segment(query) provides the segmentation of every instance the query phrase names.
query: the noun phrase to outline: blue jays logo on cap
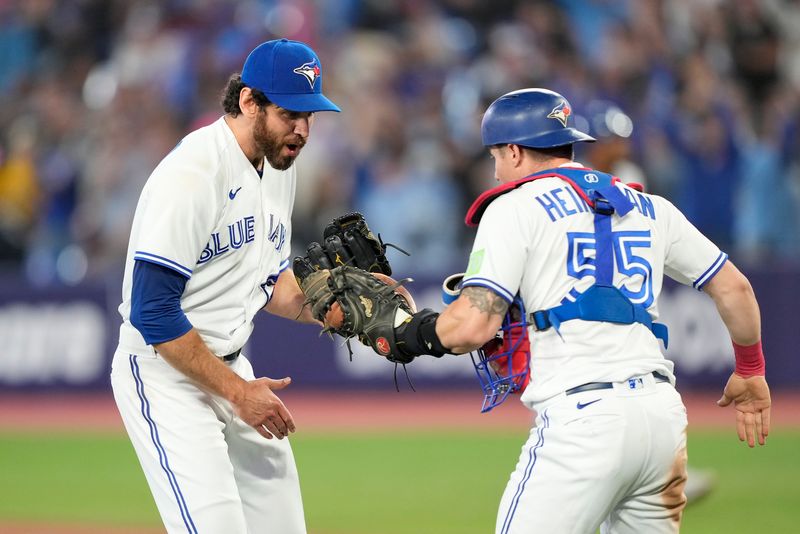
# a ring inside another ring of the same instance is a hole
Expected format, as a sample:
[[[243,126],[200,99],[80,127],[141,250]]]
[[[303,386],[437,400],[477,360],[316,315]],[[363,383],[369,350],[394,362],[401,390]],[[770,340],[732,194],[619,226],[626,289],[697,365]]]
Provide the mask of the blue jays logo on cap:
[[[285,39],[278,39],[263,43],[254,49],[245,60],[241,75],[242,80],[248,87],[261,91],[274,104],[288,110],[298,112],[341,111],[336,105],[322,94],[322,69],[321,64],[314,50],[304,43]]]
[[[556,119],[566,128],[568,118],[571,114],[571,109],[567,105],[565,101],[563,101],[555,107],[553,109],[546,117]]]
[[[301,75],[307,79],[312,89],[316,80],[320,75],[320,68],[315,59],[314,61],[308,62],[292,70],[295,73]]]

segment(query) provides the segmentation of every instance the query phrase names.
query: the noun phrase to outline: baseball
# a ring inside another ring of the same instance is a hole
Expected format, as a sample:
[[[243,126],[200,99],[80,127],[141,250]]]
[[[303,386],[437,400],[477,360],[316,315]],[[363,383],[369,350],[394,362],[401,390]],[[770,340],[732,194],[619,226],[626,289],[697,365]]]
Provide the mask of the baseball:
[[[404,286],[400,286],[394,291],[402,296],[414,313],[417,310],[414,300],[410,293]],[[396,280],[389,276],[381,273],[371,273],[381,281],[389,285],[396,283]]]

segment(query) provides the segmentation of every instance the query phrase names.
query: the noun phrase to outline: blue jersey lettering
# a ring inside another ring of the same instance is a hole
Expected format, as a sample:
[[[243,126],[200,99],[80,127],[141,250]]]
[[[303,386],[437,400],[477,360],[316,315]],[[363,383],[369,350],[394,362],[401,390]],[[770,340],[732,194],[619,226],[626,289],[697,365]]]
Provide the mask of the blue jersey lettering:
[[[560,195],[565,194],[565,192],[563,188],[559,189],[555,189],[551,191],[554,198],[558,201],[562,208],[562,209],[567,216],[572,215],[579,212],[577,211],[579,210],[568,208],[567,203]]]
[[[270,214],[270,230],[268,238],[275,246],[276,250],[280,251],[283,247],[285,240],[286,228],[284,224],[279,221],[276,226],[274,219],[274,215]]]
[[[554,217],[553,212],[555,212],[560,220],[564,215],[554,200],[546,193],[541,195],[536,197],[536,199],[545,210],[549,217],[550,217],[551,221],[555,221],[557,217]]]
[[[203,264],[214,258],[224,254],[232,249],[235,250],[240,249],[243,245],[254,241],[255,237],[254,220],[254,216],[247,216],[227,226],[227,232],[215,232],[210,236],[210,240],[201,253],[200,257],[196,263]]]
[[[613,259],[616,266],[616,271],[626,277],[619,287],[623,294],[634,303],[642,305],[646,308],[650,306],[654,299],[652,281],[652,267],[648,259],[637,254],[635,249],[650,249],[652,245],[651,232],[647,231],[616,231],[612,232]],[[578,279],[588,276],[596,277],[596,243],[594,233],[588,232],[567,232],[568,250],[566,270],[569,276]]]
[[[235,249],[239,249],[243,245],[244,241],[244,229],[243,220],[240,220],[235,223],[229,226],[229,240],[231,247]]]
[[[637,193],[627,188],[623,188],[623,190],[628,199],[634,204],[639,213],[656,221],[656,216],[654,206],[652,200],[643,194],[641,193]]]
[[[220,255],[228,251],[229,247],[228,245],[222,245],[220,239],[219,233],[213,233],[211,237],[213,244],[213,255],[216,256]]]
[[[567,187],[566,190],[572,198],[574,202],[577,207],[578,211],[583,212],[588,212],[589,210],[588,204],[580,197],[578,195],[572,187]]]
[[[639,193],[637,196],[638,201],[637,206],[641,214],[650,218],[653,220],[656,220],[656,216],[654,207],[653,203],[651,199],[644,195]]]
[[[588,206],[574,191],[571,187],[565,186],[553,189],[536,197],[535,198],[544,209],[552,221],[579,213],[588,212]]]

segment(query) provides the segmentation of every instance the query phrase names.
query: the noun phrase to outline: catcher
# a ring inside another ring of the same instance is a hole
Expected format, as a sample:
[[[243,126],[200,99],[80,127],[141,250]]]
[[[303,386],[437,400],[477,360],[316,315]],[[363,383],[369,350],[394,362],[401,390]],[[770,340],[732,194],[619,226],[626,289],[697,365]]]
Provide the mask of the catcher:
[[[535,368],[521,400],[538,415],[501,500],[496,523],[496,533],[571,532],[613,532],[678,532],[685,504],[687,412],[674,385],[673,364],[661,354],[658,343],[668,344],[668,329],[657,321],[657,301],[665,274],[710,295],[733,341],[736,365],[717,404],[735,407],[737,436],[751,447],[765,444],[770,428],[770,393],[766,382],[758,304],[747,278],[666,199],[624,186],[617,178],[574,162],[573,144],[595,139],[573,127],[573,108],[561,94],[536,87],[508,93],[494,101],[484,115],[481,128],[483,143],[494,160],[495,176],[500,185],[483,193],[468,211],[467,224],[479,227],[459,297],[440,314],[426,308],[413,314],[385,288],[347,287],[348,278],[330,270],[328,287],[342,310],[349,331],[389,360],[407,364],[419,355],[463,354],[482,346],[496,335],[511,304],[519,297],[526,311]]]

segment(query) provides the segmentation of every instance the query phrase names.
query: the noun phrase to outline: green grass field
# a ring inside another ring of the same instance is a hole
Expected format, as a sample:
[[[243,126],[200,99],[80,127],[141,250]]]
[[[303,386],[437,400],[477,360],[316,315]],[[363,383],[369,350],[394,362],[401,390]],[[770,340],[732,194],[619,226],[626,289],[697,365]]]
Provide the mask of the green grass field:
[[[472,432],[404,432],[396,434],[304,435],[292,438],[302,481],[308,526],[311,534],[492,533],[497,503],[525,436],[524,431],[488,435]],[[4,521],[153,527],[161,524],[128,438],[115,435],[38,434],[0,433],[0,531]],[[766,448],[750,450],[729,431],[690,432],[690,465],[716,471],[718,483],[712,495],[687,509],[682,532],[689,534],[738,533],[742,532],[783,533],[800,531],[800,430],[775,429]]]

